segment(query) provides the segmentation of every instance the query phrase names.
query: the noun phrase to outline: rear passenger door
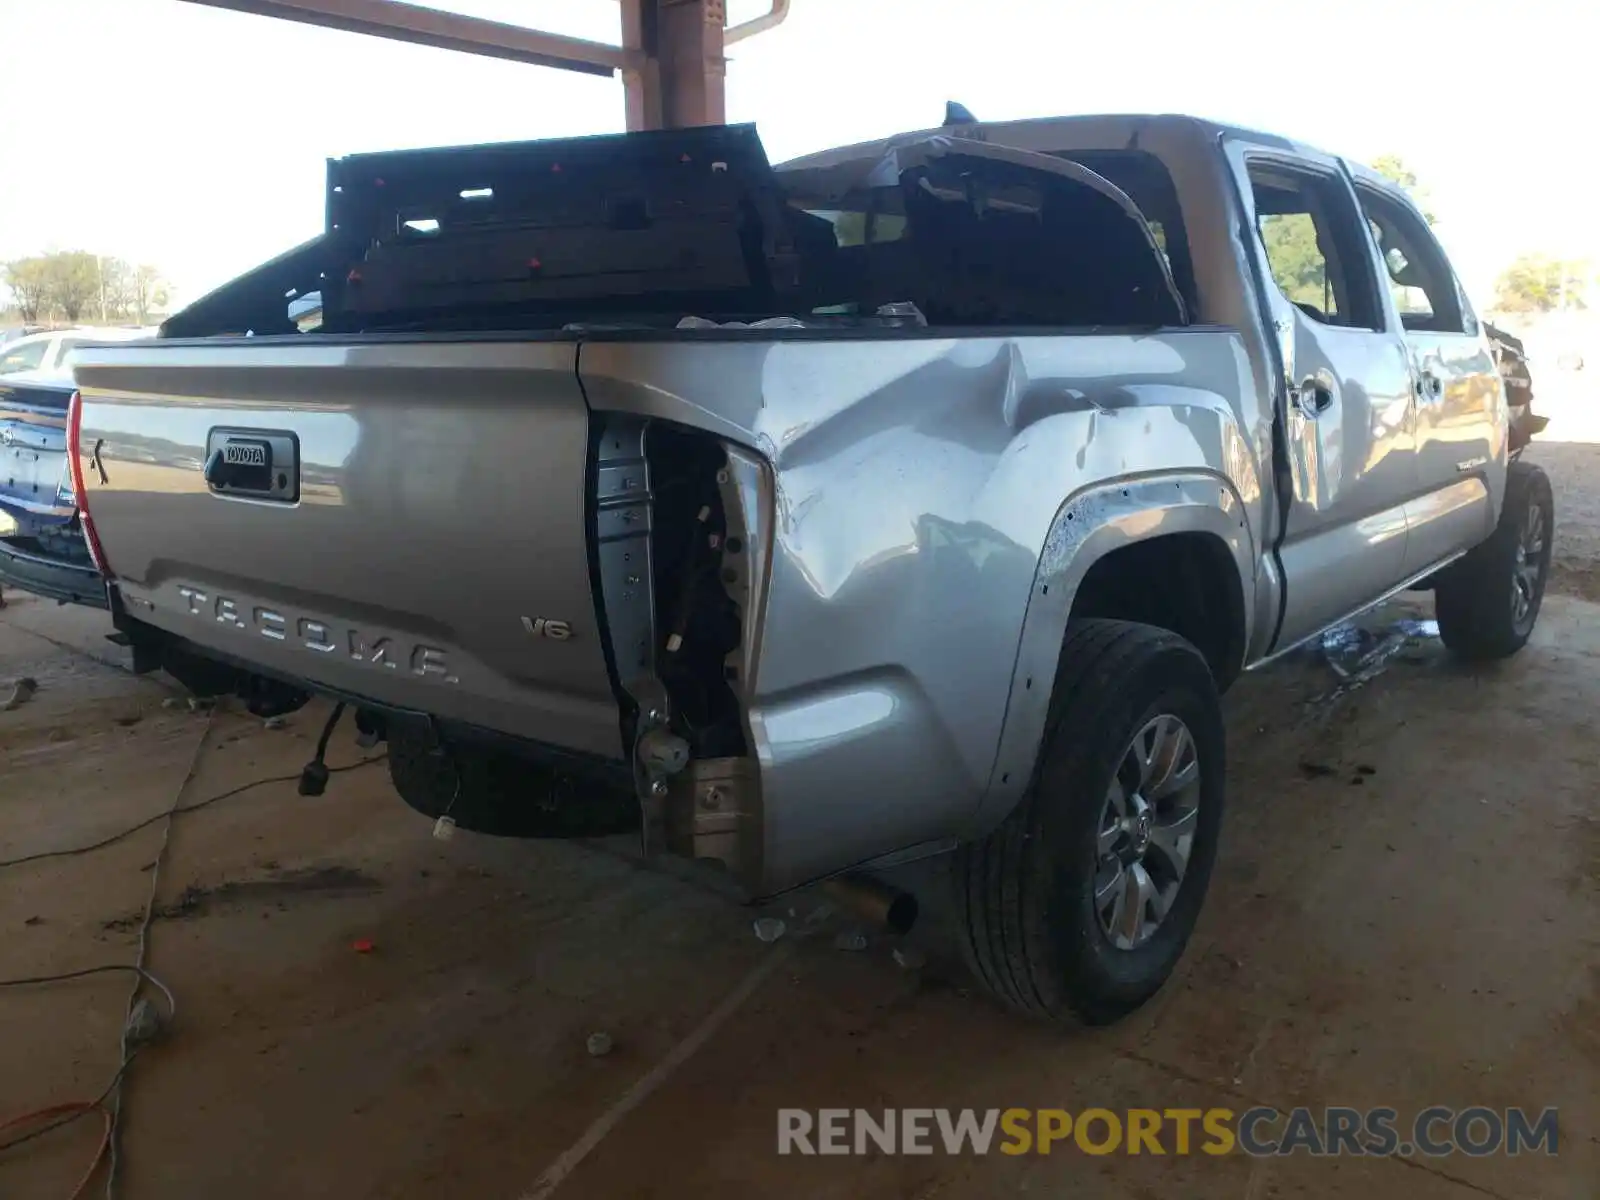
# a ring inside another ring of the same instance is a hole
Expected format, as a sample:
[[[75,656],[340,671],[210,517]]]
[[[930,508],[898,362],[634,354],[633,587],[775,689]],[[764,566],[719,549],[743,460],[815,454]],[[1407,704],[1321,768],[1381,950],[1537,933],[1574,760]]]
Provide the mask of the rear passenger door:
[[[1407,504],[1407,573],[1421,572],[1485,538],[1493,527],[1503,480],[1503,389],[1491,353],[1445,255],[1420,214],[1393,188],[1362,178],[1356,190],[1382,261],[1393,305],[1410,358],[1415,393],[1417,494]]]
[[[1287,402],[1282,416],[1292,491],[1286,510],[1280,555],[1284,577],[1284,612],[1275,648],[1291,645],[1373,601],[1403,581],[1406,561],[1406,502],[1415,489],[1411,374],[1405,346],[1379,287],[1375,258],[1353,190],[1340,162],[1308,151],[1237,142],[1229,148],[1255,229],[1254,245],[1269,318],[1277,338]]]

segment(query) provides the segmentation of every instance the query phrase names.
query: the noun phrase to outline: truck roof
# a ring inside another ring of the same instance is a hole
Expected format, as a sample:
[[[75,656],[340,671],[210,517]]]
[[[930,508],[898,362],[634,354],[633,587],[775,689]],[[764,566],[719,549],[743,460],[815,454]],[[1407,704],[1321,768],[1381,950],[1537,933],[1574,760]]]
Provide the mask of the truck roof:
[[[1271,133],[1183,114],[1092,114],[955,125],[904,132],[883,138],[820,151],[781,163],[777,169],[829,167],[859,159],[880,157],[901,142],[918,140],[942,132],[959,137],[1017,143],[1036,150],[1096,147],[1137,149],[1142,138],[1151,134],[1176,134],[1193,139],[1211,139],[1227,134],[1286,149],[1327,153],[1305,143]],[[1051,145],[1059,134],[1059,147]]]

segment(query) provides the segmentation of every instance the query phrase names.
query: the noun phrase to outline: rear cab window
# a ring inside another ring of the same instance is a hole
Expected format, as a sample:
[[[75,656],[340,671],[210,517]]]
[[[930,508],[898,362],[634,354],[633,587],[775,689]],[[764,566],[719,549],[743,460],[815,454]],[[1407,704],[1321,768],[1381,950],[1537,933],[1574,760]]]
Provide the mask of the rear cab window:
[[[1119,149],[1115,150],[1077,150],[1060,152],[1058,156],[1079,164],[1103,177],[1127,194],[1147,220],[1175,283],[1190,313],[1197,312],[1199,303],[1188,239],[1176,187],[1169,170],[1156,154],[1140,150]]]
[[[967,155],[958,150],[896,175],[893,182],[817,195],[818,179],[796,179],[788,199],[812,312],[871,314],[886,306],[913,305],[930,326],[1147,327],[1187,323],[1178,278],[1189,278],[1187,250],[1181,247],[1181,222],[1156,230],[1141,216],[1129,215],[1131,197],[1095,163],[1065,160],[1100,177],[1094,186],[1063,169]]]

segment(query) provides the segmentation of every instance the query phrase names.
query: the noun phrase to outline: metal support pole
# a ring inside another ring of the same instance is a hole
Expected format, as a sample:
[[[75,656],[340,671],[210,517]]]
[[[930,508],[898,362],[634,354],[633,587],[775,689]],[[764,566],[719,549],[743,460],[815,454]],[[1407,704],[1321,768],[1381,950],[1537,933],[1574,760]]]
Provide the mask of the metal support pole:
[[[726,62],[723,53],[724,0],[621,0],[623,47],[640,65],[623,70],[628,130],[675,128],[724,123]]]

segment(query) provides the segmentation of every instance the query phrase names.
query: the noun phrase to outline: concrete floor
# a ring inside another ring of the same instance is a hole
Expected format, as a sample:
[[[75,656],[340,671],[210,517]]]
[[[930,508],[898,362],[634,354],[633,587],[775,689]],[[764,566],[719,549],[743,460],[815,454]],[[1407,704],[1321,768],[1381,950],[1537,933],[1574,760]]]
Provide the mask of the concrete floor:
[[[462,834],[446,845],[392,795],[383,766],[338,775],[324,798],[306,799],[281,782],[177,819],[149,963],[176,991],[181,1011],[173,1036],[138,1060],[129,1081],[123,1195],[138,1198],[518,1197],[743,985],[745,993],[700,1047],[614,1125],[554,1191],[562,1200],[613,1197],[1107,1197],[1595,1200],[1600,1179],[1600,605],[1549,598],[1533,647],[1501,669],[1469,673],[1430,646],[1333,705],[1315,702],[1334,682],[1325,665],[1303,658],[1244,679],[1230,696],[1230,812],[1210,901],[1178,976],[1148,1008],[1111,1030],[1065,1031],[1025,1024],[984,1002],[926,928],[930,962],[918,971],[896,966],[883,939],[854,955],[832,947],[833,928],[764,946],[751,935],[751,914],[691,879],[638,866],[620,846],[503,843]],[[276,732],[243,714],[163,707],[164,686],[119,671],[100,616],[15,595],[0,617],[0,683],[32,674],[39,694],[0,720],[0,859],[95,839],[167,807],[193,759],[190,801],[263,776],[294,774],[309,755],[322,710],[305,711]],[[1411,1160],[1140,1156],[777,1158],[777,1107],[1248,1107],[1253,1104],[1560,1107],[1559,1157]],[[0,871],[0,977],[130,961],[161,824],[100,851]],[[0,1116],[99,1092],[114,1067],[126,977],[0,993]],[[0,1196],[66,1197],[99,1136],[88,1121],[0,1157]],[[613,1054],[590,1058],[584,1039],[598,1029],[615,1038]],[[805,894],[785,901],[802,919],[819,901]],[[349,764],[359,752],[342,738],[329,758]]]

